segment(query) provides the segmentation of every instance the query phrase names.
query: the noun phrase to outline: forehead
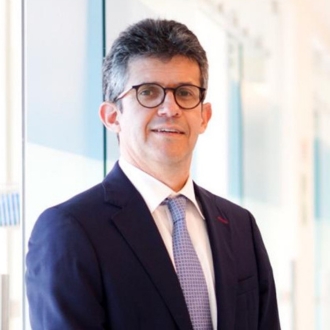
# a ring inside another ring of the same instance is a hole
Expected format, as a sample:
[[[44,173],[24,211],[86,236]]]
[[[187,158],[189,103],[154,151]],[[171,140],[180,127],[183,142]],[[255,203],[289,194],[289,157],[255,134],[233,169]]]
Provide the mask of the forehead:
[[[128,64],[128,85],[145,83],[146,82],[156,82],[165,86],[176,85],[184,83],[199,85],[201,76],[199,66],[196,61],[195,61],[183,56],[175,56],[169,59],[163,59],[152,57],[140,57],[131,59]]]

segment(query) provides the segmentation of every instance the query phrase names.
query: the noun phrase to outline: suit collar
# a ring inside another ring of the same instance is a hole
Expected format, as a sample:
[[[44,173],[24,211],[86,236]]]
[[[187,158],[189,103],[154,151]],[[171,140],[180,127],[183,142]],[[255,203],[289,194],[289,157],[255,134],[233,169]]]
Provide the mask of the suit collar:
[[[117,161],[112,169],[104,179],[102,184],[104,191],[104,198],[105,202],[106,202],[119,207],[123,207],[129,202],[130,196],[135,195],[137,191],[122,171]]]

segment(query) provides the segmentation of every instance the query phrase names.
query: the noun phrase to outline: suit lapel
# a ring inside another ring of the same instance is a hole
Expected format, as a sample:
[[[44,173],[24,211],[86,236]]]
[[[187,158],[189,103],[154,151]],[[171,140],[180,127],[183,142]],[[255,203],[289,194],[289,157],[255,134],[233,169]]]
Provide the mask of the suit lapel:
[[[225,330],[230,330],[234,329],[235,325],[236,288],[236,279],[237,279],[232,247],[231,225],[227,216],[219,206],[218,208],[214,195],[195,185],[195,192],[197,199],[200,203],[203,214],[206,220],[210,243],[212,251],[213,261],[215,276],[215,286],[217,302],[218,324],[218,329]]]
[[[117,163],[114,168],[103,182],[105,193],[106,202],[116,205],[121,209],[112,217],[112,221],[118,230],[125,239],[135,255],[139,260],[142,266],[149,275],[156,288],[169,310],[177,324],[179,329],[192,329],[188,312],[180,286],[179,282],[172,263],[162,239],[151,215],[142,197],[124,174]]]

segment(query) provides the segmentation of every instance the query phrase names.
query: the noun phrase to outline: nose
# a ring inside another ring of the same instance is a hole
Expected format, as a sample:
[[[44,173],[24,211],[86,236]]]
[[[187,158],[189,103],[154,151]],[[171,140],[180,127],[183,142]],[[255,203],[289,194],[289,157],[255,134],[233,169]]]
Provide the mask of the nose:
[[[166,93],[163,103],[158,107],[158,114],[161,116],[166,116],[171,117],[178,116],[180,115],[182,110],[177,103],[175,99],[173,91],[169,90],[167,90]]]

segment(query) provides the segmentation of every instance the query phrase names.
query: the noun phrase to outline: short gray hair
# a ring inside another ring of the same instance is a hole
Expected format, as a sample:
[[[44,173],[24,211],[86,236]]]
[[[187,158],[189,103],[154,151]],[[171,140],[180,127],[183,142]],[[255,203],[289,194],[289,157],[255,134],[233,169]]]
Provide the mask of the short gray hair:
[[[127,82],[128,76],[128,67],[129,61],[135,58],[147,57],[157,58],[165,60],[169,60],[175,56],[184,56],[194,61],[199,65],[200,71],[200,80],[201,87],[207,88],[208,80],[208,63],[205,51],[194,33],[188,29],[186,25],[172,20],[158,19],[145,19],[125,29],[114,42],[109,53],[105,58],[103,64],[103,94],[106,101],[114,102],[116,97],[122,92]]]

